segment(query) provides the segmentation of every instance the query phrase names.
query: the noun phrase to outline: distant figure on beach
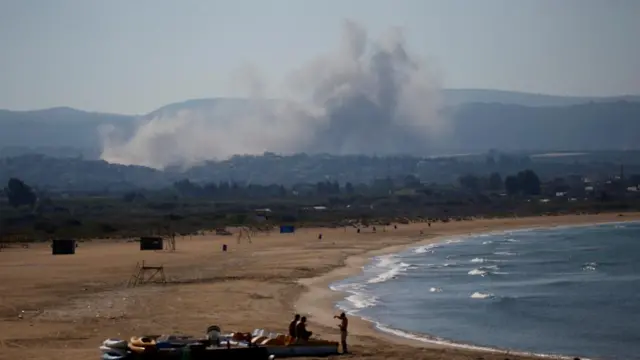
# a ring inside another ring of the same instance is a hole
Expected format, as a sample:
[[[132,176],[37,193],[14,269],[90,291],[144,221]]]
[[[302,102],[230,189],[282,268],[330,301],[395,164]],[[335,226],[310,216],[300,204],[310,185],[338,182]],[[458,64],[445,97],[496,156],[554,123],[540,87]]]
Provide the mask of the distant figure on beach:
[[[300,319],[300,315],[299,314],[295,314],[294,319],[290,322],[289,327],[289,336],[295,339],[297,337],[296,335],[296,331],[297,323],[298,323]]]
[[[341,344],[343,353],[348,353],[347,346],[347,340],[348,330],[347,332],[348,326],[348,320],[345,313],[343,312],[339,315],[333,317],[340,320],[340,322],[338,326],[340,330],[341,340]]]
[[[298,339],[308,341],[312,334],[312,332],[307,330],[306,327],[306,317],[303,316],[297,324],[295,330],[297,340]]]

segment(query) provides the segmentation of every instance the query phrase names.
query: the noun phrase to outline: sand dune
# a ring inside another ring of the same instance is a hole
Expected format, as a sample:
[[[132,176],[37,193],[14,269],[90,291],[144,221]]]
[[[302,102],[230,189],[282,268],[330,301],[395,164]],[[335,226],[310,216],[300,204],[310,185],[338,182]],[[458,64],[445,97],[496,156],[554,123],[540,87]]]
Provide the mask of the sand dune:
[[[455,222],[428,227],[424,224],[398,225],[398,230],[391,227],[372,233],[369,228],[358,235],[354,229],[304,229],[292,234],[261,234],[254,237],[252,243],[237,244],[235,237],[208,235],[177,239],[177,252],[140,252],[136,242],[105,240],[80,243],[75,256],[51,256],[48,245],[42,244],[26,249],[13,248],[0,252],[0,359],[52,359],[85,360],[100,356],[96,346],[107,337],[127,338],[133,335],[167,333],[203,334],[207,326],[218,323],[224,331],[238,330],[247,331],[259,327],[284,333],[292,313],[299,312],[309,317],[311,330],[323,337],[338,340],[337,327],[332,319],[334,302],[340,295],[327,290],[328,283],[357,272],[370,256],[399,250],[408,244],[437,241],[437,237],[501,229],[640,219],[640,214],[610,215],[592,215]],[[387,359],[478,359],[504,359],[506,355],[440,347],[387,335],[374,330],[369,323],[352,318],[350,341],[354,344],[350,358]],[[168,285],[125,287],[137,262],[143,260],[152,265],[164,264]],[[222,243],[229,245],[229,252],[221,252]],[[318,232],[323,232],[323,240],[318,240]]]

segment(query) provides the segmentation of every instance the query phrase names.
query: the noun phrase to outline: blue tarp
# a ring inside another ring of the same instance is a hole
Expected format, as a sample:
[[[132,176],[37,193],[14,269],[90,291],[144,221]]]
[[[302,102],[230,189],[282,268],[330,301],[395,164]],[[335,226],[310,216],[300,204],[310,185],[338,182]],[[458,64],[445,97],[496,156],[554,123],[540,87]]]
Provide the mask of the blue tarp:
[[[280,233],[294,233],[295,231],[295,227],[293,226],[280,226]]]

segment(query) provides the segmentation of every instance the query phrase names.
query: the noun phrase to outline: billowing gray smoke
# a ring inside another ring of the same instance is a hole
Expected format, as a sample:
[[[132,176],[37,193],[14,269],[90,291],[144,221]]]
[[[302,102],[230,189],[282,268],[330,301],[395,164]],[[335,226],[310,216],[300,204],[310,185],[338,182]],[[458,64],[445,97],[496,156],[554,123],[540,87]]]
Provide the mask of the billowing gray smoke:
[[[244,82],[249,85],[247,100],[220,99],[187,103],[178,109],[167,109],[151,114],[141,121],[134,136],[124,141],[116,139],[114,130],[105,131],[102,159],[110,162],[143,165],[159,168],[178,164],[189,166],[205,160],[223,159],[236,154],[259,154],[268,151],[285,154],[298,152],[344,154],[423,154],[432,148],[443,131],[444,122],[439,117],[439,86],[429,74],[424,64],[407,51],[401,31],[396,28],[380,41],[371,42],[363,28],[351,21],[344,21],[342,42],[338,49],[312,61],[290,75],[282,92],[294,94],[284,100],[266,100],[265,87],[260,78],[251,72],[243,72]]]

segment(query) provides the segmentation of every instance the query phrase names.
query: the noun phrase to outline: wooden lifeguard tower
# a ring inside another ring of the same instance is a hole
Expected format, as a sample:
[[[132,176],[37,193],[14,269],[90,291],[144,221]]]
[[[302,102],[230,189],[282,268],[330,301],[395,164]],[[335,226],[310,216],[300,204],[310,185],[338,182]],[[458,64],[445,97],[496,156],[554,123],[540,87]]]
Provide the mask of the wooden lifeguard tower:
[[[148,283],[159,284],[166,284],[166,279],[163,265],[157,266],[150,266],[146,265],[144,259],[141,263],[139,262],[137,263],[133,274],[129,280],[127,287],[135,287],[139,285],[150,284]]]

